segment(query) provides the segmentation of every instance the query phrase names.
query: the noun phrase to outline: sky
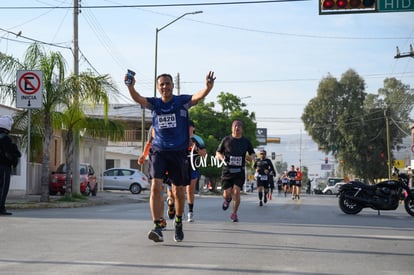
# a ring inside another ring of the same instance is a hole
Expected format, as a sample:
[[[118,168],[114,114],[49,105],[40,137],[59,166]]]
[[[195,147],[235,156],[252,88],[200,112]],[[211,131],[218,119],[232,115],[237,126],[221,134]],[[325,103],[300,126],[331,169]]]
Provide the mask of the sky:
[[[153,90],[156,29],[164,28],[158,32],[158,73],[169,73],[174,76],[180,74],[180,94],[193,94],[205,86],[205,77],[210,70],[215,72],[216,80],[214,88],[206,98],[207,102],[215,102],[219,92],[227,92],[239,96],[250,111],[256,113],[257,128],[267,128],[268,136],[278,136],[301,133],[305,130],[300,118],[305,107],[312,98],[316,97],[319,82],[329,74],[339,79],[349,69],[353,69],[366,81],[366,93],[376,93],[383,85],[383,79],[393,77],[414,88],[414,58],[395,59],[396,47],[402,52],[409,52],[410,43],[414,45],[414,12],[319,15],[317,0],[240,4],[247,1],[216,1],[181,1],[82,0],[79,24],[80,71],[91,70],[100,74],[108,74],[123,94],[111,103],[133,103],[123,82],[126,69],[136,71],[137,89],[143,96],[153,96]],[[73,71],[73,56],[70,50],[73,46],[73,0],[1,0],[0,5],[0,51],[23,60],[25,51],[33,39],[47,43],[45,49],[62,53],[66,59],[68,72]],[[140,7],[125,7],[97,8],[96,6],[122,6],[127,5],[144,5]],[[185,16],[172,23],[179,16],[196,11],[203,13]],[[191,4],[198,4],[190,6],[172,4]],[[167,7],[150,5],[171,5]],[[21,31],[21,36],[15,36]]]

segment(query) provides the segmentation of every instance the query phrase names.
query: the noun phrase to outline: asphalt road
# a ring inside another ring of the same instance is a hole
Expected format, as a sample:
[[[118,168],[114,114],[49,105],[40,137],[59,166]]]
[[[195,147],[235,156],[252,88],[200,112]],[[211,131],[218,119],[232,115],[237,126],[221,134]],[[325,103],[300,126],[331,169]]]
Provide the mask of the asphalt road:
[[[383,211],[379,217],[377,211],[366,209],[356,216],[343,214],[339,209],[336,196],[304,196],[298,201],[276,196],[263,207],[259,207],[256,192],[243,196],[239,214],[240,223],[232,223],[229,218],[231,212],[221,210],[222,198],[214,196],[196,196],[195,223],[184,222],[185,240],[179,244],[173,241],[173,226],[169,219],[163,243],[155,243],[147,239],[147,233],[151,227],[148,203],[126,199],[125,203],[76,208],[15,209],[12,216],[0,216],[0,274],[177,274],[365,274],[413,274],[414,246],[414,218],[408,215],[401,205],[397,211]]]

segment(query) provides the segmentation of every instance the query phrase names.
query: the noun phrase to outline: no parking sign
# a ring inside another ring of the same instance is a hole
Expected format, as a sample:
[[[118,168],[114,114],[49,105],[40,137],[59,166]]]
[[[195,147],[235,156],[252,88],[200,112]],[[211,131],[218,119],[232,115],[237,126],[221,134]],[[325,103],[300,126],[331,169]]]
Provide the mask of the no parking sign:
[[[42,71],[38,70],[34,70],[30,71],[18,70],[16,76],[16,88],[17,86],[16,95],[16,107],[19,108],[34,109],[42,107],[42,99],[43,85],[42,81],[43,79],[43,75]]]

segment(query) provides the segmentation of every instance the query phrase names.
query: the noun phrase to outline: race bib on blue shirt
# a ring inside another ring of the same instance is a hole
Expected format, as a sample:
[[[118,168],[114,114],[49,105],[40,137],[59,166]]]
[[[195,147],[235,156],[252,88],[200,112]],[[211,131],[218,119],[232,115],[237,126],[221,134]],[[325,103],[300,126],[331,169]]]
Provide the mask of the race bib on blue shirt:
[[[174,128],[178,125],[175,123],[177,123],[175,114],[164,114],[158,116],[158,125],[160,129]]]

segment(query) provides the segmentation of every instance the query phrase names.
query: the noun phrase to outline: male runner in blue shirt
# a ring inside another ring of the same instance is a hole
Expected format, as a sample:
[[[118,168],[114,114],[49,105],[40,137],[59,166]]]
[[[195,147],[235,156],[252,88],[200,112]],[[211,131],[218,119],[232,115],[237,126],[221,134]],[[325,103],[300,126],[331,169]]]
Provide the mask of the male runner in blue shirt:
[[[184,211],[185,195],[185,188],[189,181],[189,174],[187,152],[189,141],[189,122],[188,109],[207,96],[213,87],[215,79],[214,72],[210,71],[206,77],[206,87],[192,95],[173,95],[173,90],[174,86],[172,76],[168,74],[162,74],[157,77],[157,88],[162,98],[150,97],[144,97],[139,94],[134,87],[136,79],[132,77],[132,83],[127,86],[133,100],[140,104],[143,107],[152,111],[153,118],[152,123],[155,133],[149,156],[150,164],[150,175],[152,179],[150,201],[150,206],[154,227],[148,234],[148,238],[156,242],[163,242],[163,237],[159,219],[162,215],[163,196],[162,195],[164,174],[168,171],[169,177],[175,186],[175,201],[176,212],[174,241],[181,242],[184,238],[182,222],[182,216]],[[125,76],[125,81],[128,77],[129,76]]]

